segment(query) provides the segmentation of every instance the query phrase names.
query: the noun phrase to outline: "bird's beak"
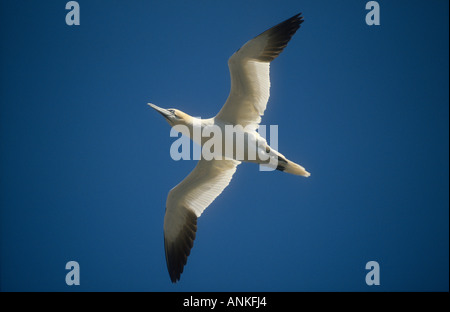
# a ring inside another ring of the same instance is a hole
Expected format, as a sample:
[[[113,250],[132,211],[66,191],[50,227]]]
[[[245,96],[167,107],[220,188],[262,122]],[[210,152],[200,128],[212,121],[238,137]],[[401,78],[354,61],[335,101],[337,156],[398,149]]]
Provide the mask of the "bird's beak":
[[[164,117],[167,119],[169,119],[169,118],[172,114],[171,112],[165,109],[159,107],[153,104],[149,103],[147,104],[158,112]]]

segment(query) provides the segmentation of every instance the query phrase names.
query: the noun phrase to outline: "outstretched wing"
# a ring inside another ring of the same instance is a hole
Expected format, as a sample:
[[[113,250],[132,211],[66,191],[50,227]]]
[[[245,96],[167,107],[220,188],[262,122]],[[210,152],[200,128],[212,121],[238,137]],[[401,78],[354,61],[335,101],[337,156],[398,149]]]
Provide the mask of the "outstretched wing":
[[[236,125],[239,124],[244,127],[249,125],[256,129],[260,122],[266,108],[269,97],[270,81],[269,74],[270,62],[276,58],[283,50],[291,38],[298,29],[303,21],[303,18],[300,13],[291,18],[269,29],[253,39],[249,41],[231,56],[228,62],[231,79],[231,88],[228,99],[216,117],[224,122]]]
[[[170,277],[172,282],[179,280],[185,264],[192,248],[197,228],[197,219],[202,213],[227,186],[240,162],[233,160],[214,160],[208,161],[201,159],[195,168],[186,178],[170,191],[167,199],[165,216],[164,221],[164,235],[166,262]]]

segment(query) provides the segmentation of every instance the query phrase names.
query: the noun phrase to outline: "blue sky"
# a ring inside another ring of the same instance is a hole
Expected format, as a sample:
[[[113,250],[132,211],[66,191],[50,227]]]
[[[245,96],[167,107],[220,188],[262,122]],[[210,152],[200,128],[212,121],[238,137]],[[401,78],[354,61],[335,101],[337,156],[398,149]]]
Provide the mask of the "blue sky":
[[[448,1],[380,1],[381,25],[368,27],[365,22],[365,1],[80,1],[80,26],[65,25],[65,1],[0,1],[0,191],[1,223],[0,286],[3,291],[449,291],[449,14]],[[166,268],[163,239],[163,219],[167,193],[191,171],[196,161],[172,161],[168,150],[173,142],[167,122],[145,104],[151,102],[163,107],[175,107],[195,116],[212,117],[219,111],[229,92],[228,58],[247,40],[301,11],[305,21],[281,56],[271,66],[271,97],[262,123],[279,125],[279,151],[312,173],[308,179],[279,172],[260,172],[257,165],[241,164],[230,185],[199,218],[196,242],[179,284],[171,284]],[[72,259],[80,264],[80,286],[65,285],[65,264]],[[367,286],[365,264],[373,259],[380,264],[380,286]]]

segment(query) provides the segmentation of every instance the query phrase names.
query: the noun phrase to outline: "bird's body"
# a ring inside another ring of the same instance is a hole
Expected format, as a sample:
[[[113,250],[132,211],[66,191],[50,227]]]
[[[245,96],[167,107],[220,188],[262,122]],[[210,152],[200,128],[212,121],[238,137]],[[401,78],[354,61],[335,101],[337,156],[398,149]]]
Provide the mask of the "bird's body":
[[[298,13],[293,17],[273,27],[248,42],[231,56],[228,63],[231,77],[231,90],[226,103],[215,117],[206,119],[195,118],[175,109],[163,109],[153,104],[148,104],[163,115],[172,127],[202,146],[202,157],[192,172],[180,183],[170,191],[167,199],[164,226],[165,251],[168,270],[172,282],[178,281],[194,242],[197,226],[197,219],[229,183],[238,165],[242,162],[258,163],[282,171],[307,177],[310,175],[303,167],[291,161],[269,146],[266,141],[257,131],[269,97],[270,82],[269,75],[270,62],[279,55],[304,20]]]

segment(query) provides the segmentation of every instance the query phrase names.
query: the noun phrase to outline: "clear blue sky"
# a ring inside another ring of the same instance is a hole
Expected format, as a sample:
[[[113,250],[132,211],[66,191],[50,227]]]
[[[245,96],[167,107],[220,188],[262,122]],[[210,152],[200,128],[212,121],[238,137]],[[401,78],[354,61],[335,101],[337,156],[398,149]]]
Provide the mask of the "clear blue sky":
[[[65,1],[0,1],[0,126],[1,290],[37,291],[437,291],[449,291],[449,2],[445,0],[423,1],[380,1],[381,26],[366,26],[364,1],[80,1],[80,26],[65,25]],[[191,171],[196,161],[172,161],[168,150],[175,139],[169,136],[169,125],[145,103],[151,102],[163,107],[176,107],[194,116],[213,117],[229,95],[228,58],[247,40],[301,11],[305,21],[281,56],[271,64],[271,97],[262,123],[279,125],[279,151],[307,168],[313,175],[308,179],[279,172],[260,172],[255,164],[240,165],[230,185],[198,220],[197,239],[179,284],[171,284],[166,268],[163,239],[163,220],[167,193]],[[74,259],[80,263],[80,286],[65,285],[65,263]],[[380,264],[380,286],[365,285],[365,264],[373,259]]]

